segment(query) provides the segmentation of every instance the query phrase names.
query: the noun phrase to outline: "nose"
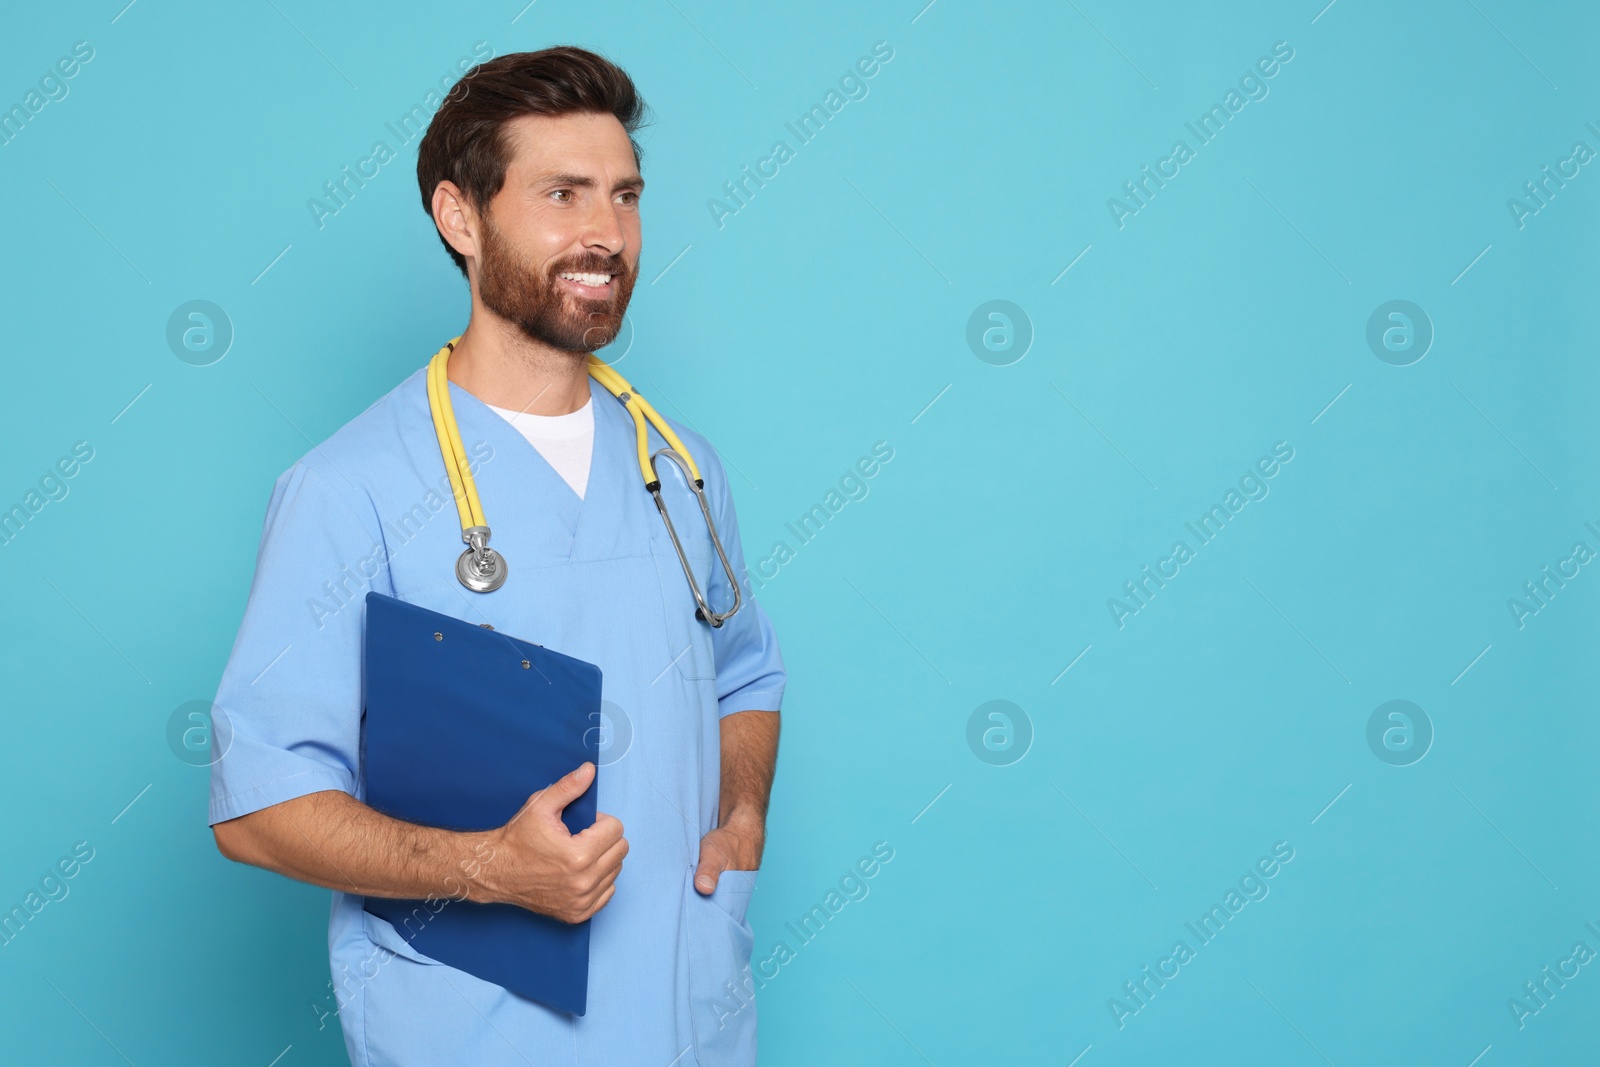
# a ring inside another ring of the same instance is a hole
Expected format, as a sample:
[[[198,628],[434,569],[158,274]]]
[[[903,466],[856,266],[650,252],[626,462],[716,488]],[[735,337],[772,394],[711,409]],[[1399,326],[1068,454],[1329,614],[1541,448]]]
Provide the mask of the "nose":
[[[595,197],[595,207],[588,213],[580,240],[585,248],[607,256],[620,255],[626,247],[626,235],[618,206],[608,197]]]

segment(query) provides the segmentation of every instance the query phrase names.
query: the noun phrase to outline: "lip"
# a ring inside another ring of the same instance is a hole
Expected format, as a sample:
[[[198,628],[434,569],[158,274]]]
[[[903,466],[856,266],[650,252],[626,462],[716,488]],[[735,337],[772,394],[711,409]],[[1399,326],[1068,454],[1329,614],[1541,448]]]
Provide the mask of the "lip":
[[[591,286],[558,276],[557,280],[559,284],[565,287],[576,295],[589,299],[605,299],[610,297],[616,289],[617,279],[614,275],[609,282],[603,286]]]

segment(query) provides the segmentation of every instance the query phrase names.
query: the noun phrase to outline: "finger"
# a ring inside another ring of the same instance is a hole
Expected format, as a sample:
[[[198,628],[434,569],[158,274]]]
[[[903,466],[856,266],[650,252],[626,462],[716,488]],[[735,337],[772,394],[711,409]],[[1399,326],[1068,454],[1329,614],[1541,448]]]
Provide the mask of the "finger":
[[[596,819],[589,829],[593,829],[601,832],[598,836],[621,837],[623,833],[623,823],[614,816],[604,813],[597,813]]]
[[[594,904],[587,910],[583,916],[584,919],[590,918],[608,903],[615,892],[615,884],[610,884]]]
[[[696,890],[706,895],[713,893],[718,883],[720,874],[726,867],[726,856],[712,841],[703,839],[694,881]]]
[[[612,816],[601,814],[592,825],[574,835],[574,840],[585,850],[585,857],[598,856],[623,837],[624,831],[622,823]]]
[[[603,874],[597,878],[594,884],[587,892],[583,894],[583,898],[591,901],[614,886],[620,874],[621,865]]]
[[[571,857],[574,870],[596,873],[612,869],[619,865],[622,857],[626,855],[629,847],[625,838],[618,837],[615,841],[600,842],[595,839],[580,840],[574,836],[575,849]]]
[[[527,807],[559,815],[564,808],[583,794],[593,780],[595,769],[594,763],[586,761],[574,770],[531,797]]]
[[[620,870],[623,860],[629,850],[628,842],[624,839],[620,839],[595,860],[594,867],[597,871],[603,872],[613,879]]]
[[[729,840],[719,828],[712,831],[701,838],[701,854],[702,860],[709,853],[716,857],[719,869],[723,870],[732,869],[740,866],[736,859],[735,849],[739,842]]]

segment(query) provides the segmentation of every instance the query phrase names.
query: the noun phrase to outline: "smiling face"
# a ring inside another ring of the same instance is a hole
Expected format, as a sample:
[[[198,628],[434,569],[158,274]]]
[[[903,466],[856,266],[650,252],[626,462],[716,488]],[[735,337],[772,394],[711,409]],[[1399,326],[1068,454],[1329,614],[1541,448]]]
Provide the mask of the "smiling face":
[[[519,327],[529,338],[563,351],[587,354],[611,342],[619,333],[637,273],[641,236],[639,198],[643,188],[627,133],[611,114],[576,113],[556,117],[528,115],[507,122],[504,135],[513,152],[504,184],[480,218],[477,254],[468,270],[479,299],[487,309]]]

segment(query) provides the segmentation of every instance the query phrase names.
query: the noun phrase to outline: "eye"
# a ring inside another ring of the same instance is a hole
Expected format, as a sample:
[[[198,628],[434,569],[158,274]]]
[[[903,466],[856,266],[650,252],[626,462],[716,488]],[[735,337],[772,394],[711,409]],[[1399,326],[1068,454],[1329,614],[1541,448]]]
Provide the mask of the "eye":
[[[561,202],[568,202],[572,194],[572,190],[568,189],[559,189],[552,192],[551,195],[555,197],[562,198]]]

